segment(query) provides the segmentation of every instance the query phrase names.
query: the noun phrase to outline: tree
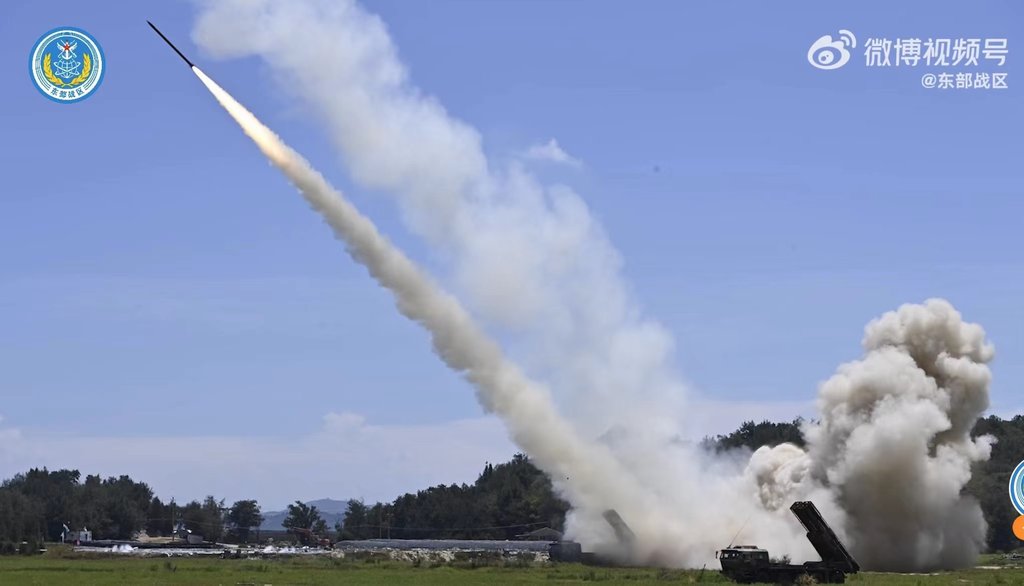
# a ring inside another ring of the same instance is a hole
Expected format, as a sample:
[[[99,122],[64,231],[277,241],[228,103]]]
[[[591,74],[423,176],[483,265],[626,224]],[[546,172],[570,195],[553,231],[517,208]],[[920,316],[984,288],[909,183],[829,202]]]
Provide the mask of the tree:
[[[715,451],[722,451],[740,448],[755,450],[763,446],[773,446],[783,443],[791,443],[800,447],[804,447],[804,440],[801,428],[804,422],[800,417],[790,422],[776,423],[765,420],[760,423],[749,421],[743,422],[739,429],[727,435],[720,435],[713,439],[707,437],[704,441],[705,446]]]
[[[377,503],[369,508],[363,503],[350,501],[343,524],[343,539],[382,537],[412,538],[511,539],[520,533],[546,525],[557,530],[562,528],[568,505],[555,495],[550,479],[532,464],[524,454],[518,454],[509,462],[497,465],[487,464],[473,485],[440,485],[400,496],[391,503]]]
[[[231,528],[232,532],[236,535],[241,543],[247,543],[251,527],[257,527],[262,524],[264,518],[261,513],[261,509],[256,500],[241,500],[235,502],[229,510],[227,514],[226,519]]]
[[[105,526],[101,527],[104,534],[116,539],[131,539],[136,532],[145,527],[147,517],[146,513],[154,496],[151,490],[146,484],[134,482],[127,474],[116,478],[112,477],[102,482],[103,498],[102,498]]]
[[[153,497],[147,510],[147,517],[145,527],[147,534],[152,537],[170,535],[173,530],[170,505],[165,504],[157,497]]]
[[[313,533],[322,537],[329,537],[329,530],[326,521],[323,519],[318,517],[314,524],[312,528]]]
[[[94,536],[99,539],[129,539],[146,524],[146,513],[153,495],[151,490],[146,484],[133,481],[129,476],[111,477],[105,480],[95,475],[87,476],[84,483],[80,483],[81,474],[76,470],[49,471],[44,469],[30,469],[27,473],[17,475],[3,484],[4,488],[16,491],[27,497],[39,507],[44,536],[51,540],[59,540],[65,524],[77,529],[87,526],[92,529]]]
[[[149,486],[124,475],[104,479],[97,475],[82,476],[77,470],[50,471],[43,468],[16,475],[0,485],[0,550],[8,549],[3,542],[35,542],[60,539],[65,524],[73,530],[90,529],[95,539],[132,539],[138,530],[146,529],[154,534],[169,533],[171,529],[170,513],[167,506],[154,496]],[[220,536],[221,514],[218,501],[209,496],[205,503],[194,503],[193,520],[196,526],[202,525],[201,532],[215,539]]]
[[[52,540],[58,540],[64,523],[70,519],[74,511],[75,490],[79,487],[80,474],[79,470],[68,470],[64,469],[50,472],[47,468],[38,469],[34,468],[23,474],[19,474],[10,480],[4,483],[4,487],[13,489],[37,503],[40,506],[45,537]]]
[[[18,544],[24,541],[34,544],[43,542],[44,531],[43,516],[43,509],[39,503],[17,491],[7,488],[0,488],[0,553],[13,552]]]
[[[194,500],[183,507],[181,513],[181,518],[188,530],[203,537],[207,541],[215,542],[223,536],[223,517],[224,500],[217,501],[213,496],[207,496],[202,503]]]
[[[311,506],[296,500],[295,504],[288,504],[288,514],[282,524],[289,532],[296,534],[304,545],[311,545],[311,533],[326,533],[326,522],[322,519],[316,506]]]
[[[339,539],[366,539],[370,537],[370,530],[368,520],[368,508],[362,500],[349,500],[346,511],[342,520],[337,523],[335,529],[338,535]]]

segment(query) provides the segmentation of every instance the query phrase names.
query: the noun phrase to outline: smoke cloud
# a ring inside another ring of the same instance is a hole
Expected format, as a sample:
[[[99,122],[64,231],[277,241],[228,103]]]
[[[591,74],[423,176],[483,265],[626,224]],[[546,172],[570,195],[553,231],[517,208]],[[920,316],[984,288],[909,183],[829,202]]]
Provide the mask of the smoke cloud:
[[[806,425],[807,450],[786,444],[749,453],[710,454],[684,440],[684,386],[671,364],[673,340],[664,328],[643,316],[621,276],[621,259],[580,196],[565,186],[541,184],[519,160],[497,162],[485,154],[479,134],[413,85],[381,20],[350,1],[281,2],[229,0],[202,4],[194,35],[198,43],[219,58],[260,55],[280,82],[323,121],[352,177],[363,186],[393,196],[409,226],[450,263],[453,287],[482,322],[530,350],[523,358],[527,373],[511,362],[458,301],[440,289],[298,155],[200,71],[195,72],[276,167],[280,168],[347,246],[349,253],[395,296],[400,311],[429,330],[438,356],[474,384],[482,407],[501,416],[513,440],[543,469],[572,506],[567,532],[589,547],[636,562],[695,567],[714,563],[714,552],[733,541],[756,543],[798,561],[817,557],[787,509],[792,500],[811,498],[866,568],[910,570],[970,563],[986,532],[978,506],[960,496],[973,462],[987,458],[990,439],[971,440],[969,430],[986,407],[991,351],[979,326],[965,323],[948,303],[938,300],[903,307],[868,324],[863,359],[843,366],[819,390],[820,421]],[[622,548],[601,513],[615,507],[637,535],[636,544]]]
[[[978,504],[961,493],[971,475],[972,463],[989,459],[992,437],[971,438],[970,430],[988,406],[989,362],[995,355],[980,326],[964,322],[958,312],[945,300],[932,299],[921,305],[905,305],[869,323],[863,340],[864,358],[841,366],[836,374],[821,386],[818,401],[821,420],[806,427],[807,452],[789,445],[761,449],[752,456],[751,467],[759,475],[762,502],[769,508],[779,507],[802,491],[825,488],[831,491],[847,518],[845,525],[852,550],[866,567],[883,570],[952,568],[971,564],[985,544],[986,527]]]

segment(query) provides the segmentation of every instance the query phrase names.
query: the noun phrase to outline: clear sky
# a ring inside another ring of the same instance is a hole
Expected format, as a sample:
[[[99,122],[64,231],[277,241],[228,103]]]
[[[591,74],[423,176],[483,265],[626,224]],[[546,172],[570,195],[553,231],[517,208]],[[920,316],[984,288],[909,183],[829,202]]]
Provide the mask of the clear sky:
[[[626,2],[466,2],[366,2],[384,20],[416,85],[482,134],[487,153],[505,157],[553,139],[581,164],[540,169],[580,192],[625,260],[625,276],[645,312],[676,336],[676,364],[710,415],[697,434],[727,431],[745,418],[811,416],[815,389],[840,363],[857,358],[864,323],[901,303],[945,296],[970,320],[982,323],[996,347],[992,411],[1003,416],[1024,411],[1024,202],[1023,7],[1013,2],[820,3]],[[102,2],[51,4],[8,2],[0,25],[0,349],[0,478],[39,464],[138,477],[165,496],[259,498],[271,509],[296,498],[389,498],[429,483],[472,480],[485,461],[507,458],[513,451],[497,421],[483,415],[468,386],[433,357],[426,335],[395,312],[390,298],[368,278],[147,25],[152,20],[208,73],[319,168],[411,256],[433,266],[438,259],[404,226],[393,203],[353,184],[318,121],[281,90],[259,60],[215,61],[190,40],[197,9],[190,3]],[[57,104],[42,98],[26,74],[29,51],[41,34],[63,24],[83,28],[103,45],[108,69],[100,89],[81,104]],[[862,45],[871,38],[1008,38],[1010,51],[1004,67],[983,59],[978,68],[868,68]],[[815,70],[806,59],[811,43],[840,29],[851,29],[860,40],[849,65],[834,71]],[[1007,72],[1008,90],[922,88],[922,73],[946,71]]]

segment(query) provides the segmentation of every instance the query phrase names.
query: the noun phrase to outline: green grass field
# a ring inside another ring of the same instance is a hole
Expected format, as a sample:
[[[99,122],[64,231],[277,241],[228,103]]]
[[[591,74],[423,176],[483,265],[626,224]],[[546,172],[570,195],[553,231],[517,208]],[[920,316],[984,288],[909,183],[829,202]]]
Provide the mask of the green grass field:
[[[16,556],[0,557],[0,585],[26,584],[87,586],[98,585],[237,585],[418,584],[433,585],[490,584],[573,584],[587,582],[601,582],[607,584],[728,582],[717,572],[624,568],[596,568],[576,564],[504,565],[499,563],[479,564],[460,562],[433,567],[369,559],[336,559],[327,557],[281,558],[261,560],[236,560],[213,558],[144,558],[121,556],[68,556],[65,552],[30,557]],[[997,569],[974,569],[928,575],[862,573],[849,578],[848,584],[871,585],[930,585],[1024,584],[1024,567]]]

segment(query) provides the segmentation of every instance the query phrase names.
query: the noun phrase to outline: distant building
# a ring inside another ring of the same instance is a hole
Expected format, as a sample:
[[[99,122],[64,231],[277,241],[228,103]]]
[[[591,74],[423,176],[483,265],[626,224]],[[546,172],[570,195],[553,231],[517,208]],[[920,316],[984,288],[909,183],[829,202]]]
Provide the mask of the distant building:
[[[544,541],[561,541],[562,537],[562,533],[549,527],[545,527],[527,533],[519,534],[515,536],[517,540]]]

